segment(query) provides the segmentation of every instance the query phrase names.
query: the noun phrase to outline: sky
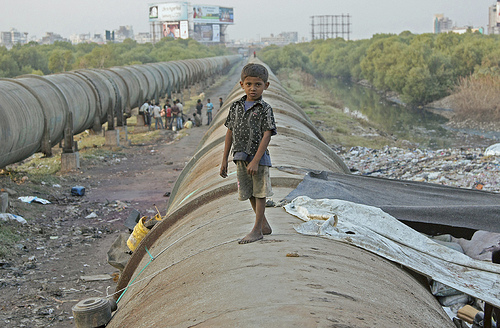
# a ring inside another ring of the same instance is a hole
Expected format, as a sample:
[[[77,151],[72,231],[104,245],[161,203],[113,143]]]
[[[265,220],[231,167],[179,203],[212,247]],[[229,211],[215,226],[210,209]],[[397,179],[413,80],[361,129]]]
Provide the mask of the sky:
[[[368,39],[378,33],[391,33],[398,34],[405,30],[417,34],[433,32],[433,14],[442,14],[452,20],[455,26],[488,27],[488,7],[495,4],[497,0],[379,0],[375,1],[357,0],[271,0],[200,0],[189,2],[194,5],[216,5],[234,8],[234,24],[226,29],[227,39],[234,40],[255,40],[284,32],[298,32],[299,38],[309,40],[311,36],[311,16],[349,14],[351,25],[351,40]],[[119,26],[132,25],[134,33],[149,32],[148,4],[174,1],[114,0],[0,0],[0,31],[8,31],[13,27],[22,32],[28,32],[28,39],[34,36],[41,37],[47,32],[53,32],[67,38],[72,34],[91,33],[103,34],[105,30],[117,30]]]

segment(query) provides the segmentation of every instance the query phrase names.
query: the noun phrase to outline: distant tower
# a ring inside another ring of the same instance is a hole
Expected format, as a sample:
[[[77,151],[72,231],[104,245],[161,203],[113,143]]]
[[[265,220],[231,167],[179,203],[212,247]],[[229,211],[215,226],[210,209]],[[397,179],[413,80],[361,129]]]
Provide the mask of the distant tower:
[[[451,21],[448,17],[444,17],[444,14],[435,14],[434,17],[434,32],[435,34],[444,33],[448,32],[452,30],[453,26],[452,19]]]
[[[499,2],[498,0],[496,4],[489,7],[489,11],[488,18],[489,16],[488,27],[488,34],[500,34],[500,1]]]
[[[340,15],[333,15],[311,16],[311,40],[322,39],[335,38],[340,37],[349,40],[351,32],[350,14],[345,15],[344,14]]]

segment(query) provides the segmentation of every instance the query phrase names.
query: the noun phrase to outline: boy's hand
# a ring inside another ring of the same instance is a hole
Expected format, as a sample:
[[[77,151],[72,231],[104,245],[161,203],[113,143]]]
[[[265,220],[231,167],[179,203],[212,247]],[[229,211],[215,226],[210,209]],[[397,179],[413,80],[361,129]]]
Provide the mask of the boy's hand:
[[[251,175],[255,175],[257,173],[258,169],[258,162],[252,161],[247,165],[247,173]]]
[[[220,175],[222,178],[226,178],[228,176],[227,173],[228,164],[227,161],[223,161],[220,168]]]

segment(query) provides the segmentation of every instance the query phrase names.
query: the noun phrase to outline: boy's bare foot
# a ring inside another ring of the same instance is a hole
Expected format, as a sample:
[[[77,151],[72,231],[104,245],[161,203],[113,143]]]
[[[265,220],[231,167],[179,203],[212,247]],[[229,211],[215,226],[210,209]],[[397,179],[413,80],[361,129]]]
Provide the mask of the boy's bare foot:
[[[239,241],[237,242],[240,244],[245,244],[250,243],[263,239],[263,234],[252,230],[250,233]]]
[[[265,218],[264,221],[262,223],[262,234],[264,235],[268,235],[272,233],[272,229],[269,224],[267,220]]]

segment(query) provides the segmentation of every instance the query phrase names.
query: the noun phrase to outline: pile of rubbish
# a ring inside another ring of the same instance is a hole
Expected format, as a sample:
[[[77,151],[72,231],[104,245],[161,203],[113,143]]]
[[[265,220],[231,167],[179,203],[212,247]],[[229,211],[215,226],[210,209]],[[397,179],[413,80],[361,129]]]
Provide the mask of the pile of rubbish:
[[[435,150],[407,149],[387,146],[380,150],[363,147],[353,147],[348,150],[341,150],[340,155],[353,174],[388,178],[393,179],[434,183],[448,186],[489,191],[500,192],[500,151],[494,151],[497,144],[485,149],[464,149],[460,148]]]

